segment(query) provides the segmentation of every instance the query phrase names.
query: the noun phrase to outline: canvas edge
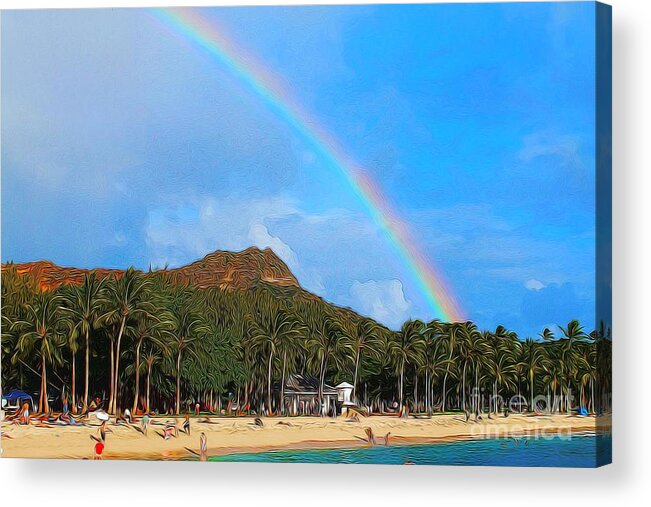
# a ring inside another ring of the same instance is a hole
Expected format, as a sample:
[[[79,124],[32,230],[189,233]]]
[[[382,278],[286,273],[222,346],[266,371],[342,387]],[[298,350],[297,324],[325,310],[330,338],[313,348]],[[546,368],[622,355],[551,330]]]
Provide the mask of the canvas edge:
[[[596,221],[595,254],[596,252],[595,286],[596,298],[595,329],[599,330],[603,323],[605,330],[612,330],[612,6],[599,2],[595,2],[595,150],[596,178],[595,199]],[[598,387],[610,410],[612,389],[611,357],[612,351],[612,331],[609,336],[597,346],[596,363]],[[612,463],[612,439],[596,439],[596,468]],[[596,433],[612,433],[610,414],[603,413],[596,418]]]

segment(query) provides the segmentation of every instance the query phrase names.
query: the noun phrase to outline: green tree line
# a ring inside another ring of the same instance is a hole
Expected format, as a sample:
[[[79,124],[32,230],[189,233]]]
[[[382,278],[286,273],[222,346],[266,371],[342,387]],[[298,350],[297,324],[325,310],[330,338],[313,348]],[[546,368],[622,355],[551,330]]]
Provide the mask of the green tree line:
[[[541,332],[539,337],[522,339],[502,325],[493,330],[480,330],[473,322],[408,321],[395,332],[367,318],[294,289],[262,284],[252,290],[202,289],[170,283],[163,275],[129,270],[119,277],[98,278],[93,274],[86,275],[81,285],[64,285],[55,290],[41,291],[32,276],[19,274],[13,265],[4,266],[2,276],[2,388],[19,388],[38,395],[38,410],[46,413],[68,396],[74,411],[85,412],[95,395],[107,400],[106,410],[115,414],[127,408],[144,412],[179,413],[198,402],[205,409],[217,412],[234,407],[238,413],[285,414],[284,391],[287,378],[294,373],[318,378],[320,408],[326,386],[346,380],[354,385],[353,395],[359,406],[374,413],[465,411],[468,416],[510,410],[566,412],[582,407],[593,414],[610,409],[611,347],[610,331],[602,325],[589,333],[577,320]],[[514,405],[507,400],[520,400]]]

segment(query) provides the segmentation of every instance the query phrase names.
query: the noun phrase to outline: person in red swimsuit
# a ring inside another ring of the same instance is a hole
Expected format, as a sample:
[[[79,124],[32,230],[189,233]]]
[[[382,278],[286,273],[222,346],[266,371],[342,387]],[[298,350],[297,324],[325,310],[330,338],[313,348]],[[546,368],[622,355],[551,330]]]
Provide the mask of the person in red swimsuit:
[[[105,445],[101,442],[97,442],[94,447],[94,459],[97,460],[102,460],[102,455]]]

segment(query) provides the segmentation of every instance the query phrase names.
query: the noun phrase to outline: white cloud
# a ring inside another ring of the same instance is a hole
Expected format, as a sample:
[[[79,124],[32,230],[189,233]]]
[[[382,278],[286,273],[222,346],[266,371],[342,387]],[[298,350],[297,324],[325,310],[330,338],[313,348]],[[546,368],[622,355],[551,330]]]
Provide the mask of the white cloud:
[[[524,137],[522,147],[518,154],[519,158],[524,162],[528,163],[537,158],[542,157],[554,157],[563,164],[569,167],[578,167],[581,165],[580,146],[580,141],[577,137],[569,135],[558,135],[545,132],[540,132]]]
[[[269,224],[302,214],[291,201],[278,197],[259,199],[244,199],[237,196],[219,200],[212,198],[197,198],[149,210],[145,231],[146,241],[151,250],[152,264],[158,267],[167,266],[173,267],[185,264],[218,249],[237,251],[253,246],[261,248],[270,248],[286,263],[303,287],[320,295],[324,294],[324,286],[318,271],[306,269],[302,266],[296,253],[287,242],[269,231]]]
[[[288,266],[292,272],[306,289],[318,294],[322,295],[325,289],[323,282],[320,276],[316,271],[304,269],[299,262],[297,255],[291,247],[278,237],[270,234],[266,226],[260,222],[252,224],[249,230],[249,237],[251,244],[261,248],[271,248]]]
[[[535,279],[531,279],[527,281],[526,280],[525,287],[530,290],[538,291],[544,288],[546,286],[539,280]]]
[[[350,289],[350,293],[356,304],[355,306],[361,309],[362,313],[384,323],[390,327],[397,327],[408,318],[408,313],[411,307],[411,303],[405,299],[402,283],[398,280],[370,280],[366,282],[354,281]]]
[[[249,229],[253,223],[290,215],[296,211],[289,202],[281,199],[263,199],[255,200],[232,197],[219,200],[208,197],[187,196],[184,200],[173,199],[164,205],[149,209],[145,229],[146,242],[150,248],[150,254],[154,263],[167,263],[174,265],[179,262],[183,263],[203,256],[217,249],[238,250],[251,246],[249,236]]]

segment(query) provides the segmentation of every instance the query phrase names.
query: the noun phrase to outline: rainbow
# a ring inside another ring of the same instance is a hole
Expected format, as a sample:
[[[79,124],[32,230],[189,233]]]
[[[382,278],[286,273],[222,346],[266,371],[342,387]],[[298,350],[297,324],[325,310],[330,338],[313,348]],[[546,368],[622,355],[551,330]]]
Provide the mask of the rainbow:
[[[224,66],[262,100],[266,106],[293,128],[312,148],[320,157],[341,174],[356,194],[376,224],[382,230],[409,270],[435,317],[451,322],[463,320],[462,313],[452,292],[442,276],[422,252],[407,226],[391,206],[379,187],[366,172],[351,160],[332,137],[292,99],[287,91],[268,70],[251,56],[246,54],[229,40],[214,20],[204,19],[198,10],[190,8],[160,8],[149,11],[176,34],[208,54]]]

